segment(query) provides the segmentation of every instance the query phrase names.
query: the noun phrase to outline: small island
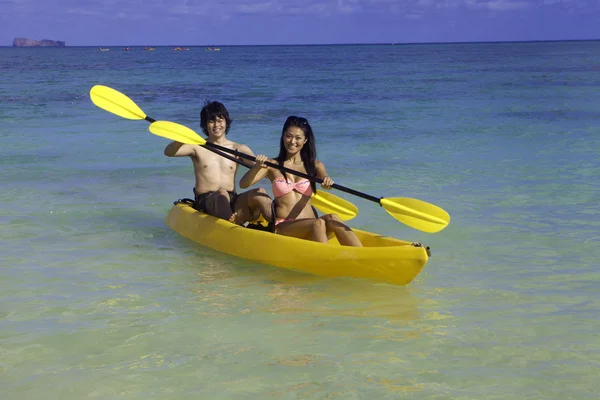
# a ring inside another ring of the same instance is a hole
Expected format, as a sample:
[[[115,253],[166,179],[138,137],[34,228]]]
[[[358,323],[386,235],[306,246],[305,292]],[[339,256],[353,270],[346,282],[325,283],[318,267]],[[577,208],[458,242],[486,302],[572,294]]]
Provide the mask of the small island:
[[[13,42],[13,47],[66,47],[65,41],[58,41],[46,39],[39,40],[35,40],[26,38],[15,38]]]

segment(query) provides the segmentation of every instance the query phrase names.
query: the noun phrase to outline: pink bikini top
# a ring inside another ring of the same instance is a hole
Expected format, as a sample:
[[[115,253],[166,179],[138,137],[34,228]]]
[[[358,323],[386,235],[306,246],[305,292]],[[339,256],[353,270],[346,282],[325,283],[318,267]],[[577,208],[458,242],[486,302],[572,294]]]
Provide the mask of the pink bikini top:
[[[301,180],[297,182],[287,181],[283,178],[276,178],[272,183],[272,188],[275,199],[282,196],[294,190],[305,196],[312,196],[312,191],[311,182],[307,179]]]

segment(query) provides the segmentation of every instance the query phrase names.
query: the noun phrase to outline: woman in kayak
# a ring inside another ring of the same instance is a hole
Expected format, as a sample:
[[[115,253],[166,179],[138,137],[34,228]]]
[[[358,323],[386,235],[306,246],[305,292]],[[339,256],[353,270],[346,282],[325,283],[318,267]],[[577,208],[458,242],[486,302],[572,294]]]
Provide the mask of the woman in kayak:
[[[325,189],[330,189],[334,182],[327,174],[324,164],[316,159],[316,150],[313,132],[306,118],[291,116],[286,121],[282,130],[279,155],[273,160],[269,160],[265,155],[258,155],[254,166],[240,179],[240,188],[250,187],[266,176],[271,182],[273,191],[275,210],[273,214],[275,232],[283,235],[312,240],[323,243],[328,243],[328,233],[334,233],[341,245],[363,247],[356,234],[348,226],[344,224],[336,214],[329,214],[318,217],[311,203],[311,194],[316,191],[315,182],[282,171],[268,166],[264,162],[269,161],[310,176],[314,176],[323,180],[321,185]]]

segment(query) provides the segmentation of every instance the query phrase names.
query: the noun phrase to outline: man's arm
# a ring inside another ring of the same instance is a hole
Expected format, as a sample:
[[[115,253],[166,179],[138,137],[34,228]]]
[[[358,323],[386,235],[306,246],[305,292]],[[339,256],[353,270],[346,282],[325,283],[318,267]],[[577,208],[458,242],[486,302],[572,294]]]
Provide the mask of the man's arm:
[[[197,146],[193,145],[185,144],[179,142],[173,141],[166,146],[164,150],[164,155],[170,157],[177,157],[190,156],[194,155]]]
[[[247,145],[243,144],[238,144],[236,148],[238,152],[247,154],[252,156],[256,156],[255,155],[252,151]],[[254,161],[238,157],[238,159],[242,160],[248,163],[252,166],[256,163]]]

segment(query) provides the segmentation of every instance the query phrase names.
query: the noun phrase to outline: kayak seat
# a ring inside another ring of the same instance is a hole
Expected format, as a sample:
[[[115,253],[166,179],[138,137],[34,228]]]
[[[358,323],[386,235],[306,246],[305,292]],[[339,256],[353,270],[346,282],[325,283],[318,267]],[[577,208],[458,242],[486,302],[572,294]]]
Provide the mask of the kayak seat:
[[[179,203],[187,204],[191,206],[193,206],[195,202],[193,199],[187,198],[182,198],[173,202],[174,205],[181,204]]]

